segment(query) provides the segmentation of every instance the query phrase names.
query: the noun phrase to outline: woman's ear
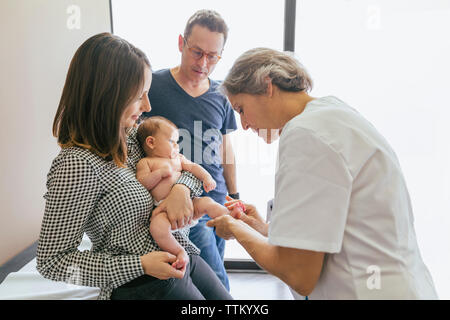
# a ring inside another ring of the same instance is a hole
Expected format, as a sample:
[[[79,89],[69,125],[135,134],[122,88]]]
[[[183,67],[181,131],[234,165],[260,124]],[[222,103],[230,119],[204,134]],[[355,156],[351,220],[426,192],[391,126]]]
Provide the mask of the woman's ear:
[[[155,146],[155,138],[152,136],[148,136],[145,141],[146,146],[153,150]]]

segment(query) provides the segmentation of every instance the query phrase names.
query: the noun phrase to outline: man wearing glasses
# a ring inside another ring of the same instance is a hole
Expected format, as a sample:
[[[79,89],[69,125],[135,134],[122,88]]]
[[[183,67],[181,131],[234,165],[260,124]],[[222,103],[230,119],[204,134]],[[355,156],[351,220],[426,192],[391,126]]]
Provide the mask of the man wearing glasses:
[[[199,10],[188,21],[183,35],[179,36],[178,45],[181,56],[181,64],[171,69],[165,69],[154,72],[149,97],[152,109],[144,116],[164,116],[176,124],[180,130],[180,151],[188,159],[201,165],[212,175],[217,185],[215,190],[202,194],[212,198],[220,204],[225,204],[227,194],[234,198],[239,198],[236,185],[236,174],[233,150],[228,133],[237,129],[235,117],[228,99],[218,91],[219,83],[209,78],[216,65],[219,61],[227,38],[228,28],[221,16],[216,11],[206,10]],[[229,284],[223,261],[225,242],[222,238],[217,237],[214,230],[206,226],[209,216],[203,216],[197,225],[190,229],[190,239],[201,251],[200,255],[211,267],[229,291]],[[173,229],[182,224],[179,217],[169,217]],[[156,210],[164,211],[164,203]]]

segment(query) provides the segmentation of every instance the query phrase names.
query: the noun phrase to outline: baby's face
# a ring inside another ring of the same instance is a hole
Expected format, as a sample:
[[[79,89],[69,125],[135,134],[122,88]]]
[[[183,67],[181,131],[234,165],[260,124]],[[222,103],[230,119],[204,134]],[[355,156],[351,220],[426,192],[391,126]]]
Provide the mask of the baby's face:
[[[178,157],[179,153],[179,148],[178,144],[179,134],[178,130],[170,125],[165,123],[161,125],[161,126],[159,131],[155,135],[155,142],[153,152],[153,154],[159,157],[165,158],[169,158],[173,159]]]

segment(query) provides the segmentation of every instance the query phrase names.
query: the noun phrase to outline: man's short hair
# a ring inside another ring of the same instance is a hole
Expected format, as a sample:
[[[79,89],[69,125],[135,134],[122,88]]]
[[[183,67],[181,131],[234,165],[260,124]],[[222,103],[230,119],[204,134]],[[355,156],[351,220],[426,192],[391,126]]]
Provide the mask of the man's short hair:
[[[191,35],[192,29],[195,25],[199,25],[205,27],[212,32],[216,32],[224,34],[224,45],[227,39],[228,33],[228,28],[225,22],[221,16],[216,11],[203,9],[196,12],[190,17],[186,25],[184,33],[184,38],[187,40],[190,35]]]

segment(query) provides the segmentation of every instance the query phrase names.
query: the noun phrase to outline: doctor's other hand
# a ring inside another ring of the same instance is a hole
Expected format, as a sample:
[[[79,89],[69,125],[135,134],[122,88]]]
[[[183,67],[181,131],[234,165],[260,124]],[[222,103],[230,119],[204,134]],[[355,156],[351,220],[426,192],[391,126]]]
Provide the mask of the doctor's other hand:
[[[242,225],[242,221],[236,219],[230,215],[224,215],[208,221],[206,224],[209,227],[216,227],[215,231],[218,236],[226,240],[235,239],[235,237],[233,231],[233,227],[237,224],[241,223]]]
[[[245,212],[240,215],[239,219],[241,220],[257,231],[261,234],[266,237],[268,236],[268,230],[269,224],[265,222],[258,212],[255,206],[243,202],[244,203],[245,207]],[[242,201],[240,200],[235,200],[227,196],[227,200],[230,201],[224,204],[229,210],[233,211],[233,207],[237,205],[235,204]]]

